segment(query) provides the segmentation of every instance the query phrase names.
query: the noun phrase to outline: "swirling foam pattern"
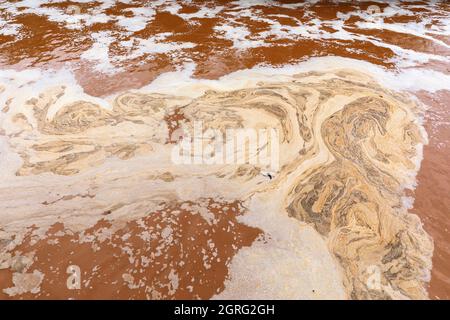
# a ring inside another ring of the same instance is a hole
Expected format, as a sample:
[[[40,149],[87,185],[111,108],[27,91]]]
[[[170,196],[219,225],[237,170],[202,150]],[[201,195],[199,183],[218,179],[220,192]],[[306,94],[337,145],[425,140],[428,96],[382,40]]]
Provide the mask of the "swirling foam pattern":
[[[48,88],[19,108],[11,104],[3,127],[11,153],[22,157],[11,168],[15,174],[2,183],[0,210],[6,213],[3,233],[16,232],[26,225],[45,227],[59,219],[75,229],[82,229],[101,218],[100,212],[111,211],[113,217],[127,220],[138,215],[139,209],[174,200],[195,202],[204,197],[239,200],[251,211],[265,201],[273,204],[277,215],[290,216],[313,228],[325,241],[331,254],[339,262],[348,298],[427,298],[425,286],[429,278],[433,245],[417,217],[408,213],[403,203],[404,188],[413,184],[420,161],[422,146],[426,141],[426,135],[418,120],[422,107],[407,96],[384,88],[363,72],[346,69],[333,72],[310,72],[233,90],[209,90],[195,99],[173,95],[126,92],[114,98],[110,109],[82,100],[58,105],[58,99],[64,96],[66,87]],[[177,112],[180,125],[191,131],[194,121],[203,121],[203,129],[252,128],[275,128],[279,130],[280,169],[271,180],[261,175],[262,167],[256,164],[195,166],[177,165],[170,162],[170,153],[173,147],[169,134],[168,114]],[[382,289],[376,290],[367,285],[371,266],[379,267]]]

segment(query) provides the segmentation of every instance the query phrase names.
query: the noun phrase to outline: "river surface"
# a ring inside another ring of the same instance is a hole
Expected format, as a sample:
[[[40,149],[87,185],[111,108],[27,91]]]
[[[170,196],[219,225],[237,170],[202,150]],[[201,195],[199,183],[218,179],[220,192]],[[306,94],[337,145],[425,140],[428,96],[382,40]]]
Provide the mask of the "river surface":
[[[111,1],[0,1],[0,174],[0,298],[66,298],[201,299],[217,298],[360,299],[450,299],[450,119],[450,4],[445,1],[343,1],[338,4],[320,1]],[[280,165],[268,179],[267,169],[254,165],[179,166],[170,162],[170,153],[178,138],[172,136],[179,129],[191,130],[197,120],[207,129],[276,127],[281,132]],[[373,286],[366,280],[379,273],[380,283]]]

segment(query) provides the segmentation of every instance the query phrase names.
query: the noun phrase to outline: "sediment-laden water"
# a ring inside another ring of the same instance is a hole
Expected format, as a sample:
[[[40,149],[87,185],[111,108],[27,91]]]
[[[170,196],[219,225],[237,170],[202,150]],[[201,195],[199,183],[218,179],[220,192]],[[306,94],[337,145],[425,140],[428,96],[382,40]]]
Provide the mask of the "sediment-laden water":
[[[448,93],[450,89],[448,7],[447,3],[405,3],[401,2],[346,4],[262,2],[151,2],[125,1],[73,2],[19,1],[0,3],[0,96],[1,120],[0,267],[0,298],[51,298],[220,299],[224,298],[353,299],[405,299],[448,298],[448,185]],[[225,135],[226,130],[255,132],[258,145],[245,162],[240,162],[235,138]],[[174,161],[174,151],[185,137],[204,151],[189,163]],[[276,140],[256,135],[269,129],[276,131]],[[74,269],[82,282],[71,286]],[[263,155],[276,157],[276,161],[261,162]]]

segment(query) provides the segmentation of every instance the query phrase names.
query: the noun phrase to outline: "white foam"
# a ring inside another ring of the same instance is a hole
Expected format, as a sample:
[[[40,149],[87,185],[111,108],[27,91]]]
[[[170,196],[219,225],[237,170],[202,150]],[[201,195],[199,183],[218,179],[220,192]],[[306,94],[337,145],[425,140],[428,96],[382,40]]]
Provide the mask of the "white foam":
[[[251,34],[249,30],[246,27],[240,26],[233,27],[229,25],[220,25],[214,27],[214,30],[220,34],[224,38],[233,41],[233,47],[239,49],[245,49],[257,47],[265,45],[265,41],[261,40],[255,40],[247,39]]]
[[[0,17],[0,35],[8,36],[11,35],[19,36],[19,32],[23,25],[14,23],[9,23]]]
[[[156,13],[154,9],[149,7],[142,7],[138,8],[129,8],[125,10],[131,12],[135,15],[132,17],[122,17],[117,21],[118,25],[126,29],[127,31],[134,32],[142,30],[145,28],[149,21],[151,21],[155,14]]]
[[[189,42],[169,42],[163,41],[172,33],[161,33],[155,36],[145,39],[139,39],[138,41],[139,43],[138,48],[134,55],[140,56],[147,53],[151,54],[160,53],[166,53],[183,49],[192,48],[196,46],[196,44]]]
[[[188,21],[195,18],[212,18],[218,15],[224,8],[223,6],[215,5],[210,7],[207,3],[197,11],[193,13],[180,13],[179,10],[183,8],[179,3],[175,2],[168,2],[164,8],[167,11],[174,15],[176,15]]]
[[[264,195],[255,195],[251,200],[249,212],[239,218],[240,222],[261,229],[271,237],[257,240],[249,247],[241,249],[234,257],[229,267],[229,277],[225,284],[225,290],[212,299],[345,299],[346,295],[343,285],[342,275],[337,263],[332,257],[323,238],[311,227],[293,218],[288,217],[283,208],[283,204],[275,202],[276,197],[265,198]]]
[[[110,32],[106,31],[102,31],[92,35],[92,37],[95,41],[90,49],[84,52],[81,56],[82,59],[94,62],[93,65],[94,70],[99,71],[106,73],[111,73],[119,71],[119,68],[116,67],[111,63],[109,55],[109,46],[114,40]]]

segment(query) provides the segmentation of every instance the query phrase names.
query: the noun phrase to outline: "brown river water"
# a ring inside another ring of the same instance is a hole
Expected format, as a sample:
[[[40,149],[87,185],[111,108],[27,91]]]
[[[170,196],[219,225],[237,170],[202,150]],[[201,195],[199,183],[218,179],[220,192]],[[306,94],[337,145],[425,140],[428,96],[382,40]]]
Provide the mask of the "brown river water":
[[[0,1],[0,135],[1,139],[0,254],[0,299],[129,299],[287,298],[292,299],[450,299],[450,122],[450,4],[445,1],[338,1],[196,1],[25,1]],[[209,127],[278,125],[284,130],[279,172],[268,182],[258,166],[182,168],[170,164],[166,156],[176,141],[171,133],[200,119]],[[374,290],[366,282],[368,266],[380,268],[383,290]],[[74,289],[67,285],[70,265],[79,267],[80,286]]]

